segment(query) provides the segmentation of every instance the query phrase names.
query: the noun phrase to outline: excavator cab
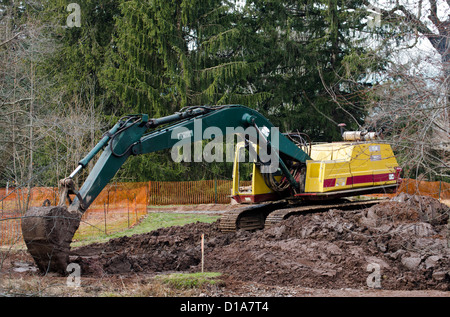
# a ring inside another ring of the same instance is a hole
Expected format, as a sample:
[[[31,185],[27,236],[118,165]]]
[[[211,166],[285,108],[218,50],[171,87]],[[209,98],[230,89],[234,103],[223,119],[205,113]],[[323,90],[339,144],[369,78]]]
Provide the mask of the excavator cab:
[[[231,197],[232,203],[247,204],[258,203],[266,201],[275,201],[280,199],[280,195],[266,184],[264,177],[260,169],[260,164],[254,160],[253,162],[249,162],[250,155],[245,155],[249,146],[252,146],[254,151],[259,154],[259,148],[257,144],[249,144],[246,142],[240,142],[236,144],[233,169],[233,181]],[[282,177],[281,173],[277,173],[279,174],[274,176],[277,181],[280,181]]]
[[[364,140],[360,137],[362,133],[358,131],[350,131],[343,134],[344,142],[309,144],[305,147],[302,143],[302,149],[307,151],[311,159],[306,161],[305,165],[296,176],[296,180],[305,185],[300,192],[292,193],[288,188],[283,191],[277,191],[267,179],[272,176],[277,182],[281,182],[284,176],[280,173],[271,175],[261,173],[258,162],[253,162],[251,181],[243,182],[240,174],[241,166],[248,163],[243,161],[241,152],[250,146],[244,142],[240,142],[236,146],[233,174],[232,203],[251,204],[283,199],[298,200],[330,200],[343,197],[347,197],[378,193],[389,193],[395,191],[401,181],[400,174],[401,170],[390,145],[379,141],[375,142],[375,137],[372,133],[369,140]],[[257,145],[253,144],[254,149],[258,151]]]

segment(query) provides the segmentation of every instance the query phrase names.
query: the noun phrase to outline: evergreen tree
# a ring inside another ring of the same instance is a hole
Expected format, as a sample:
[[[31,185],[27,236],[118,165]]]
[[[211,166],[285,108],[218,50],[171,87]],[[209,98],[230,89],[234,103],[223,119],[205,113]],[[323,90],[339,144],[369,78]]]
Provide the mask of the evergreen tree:
[[[114,17],[118,15],[118,0],[84,0],[79,2],[80,12],[80,26],[69,26],[67,21],[71,13],[69,5],[74,1],[66,0],[46,0],[43,19],[50,22],[54,25],[53,35],[58,41],[59,46],[57,54],[47,61],[47,71],[55,74],[64,86],[57,89],[63,88],[66,93],[66,101],[71,99],[75,95],[81,95],[87,101],[94,97],[97,103],[108,104],[105,100],[105,93],[98,81],[99,73],[104,63],[106,53],[109,49],[115,22]]]
[[[344,81],[344,75],[350,63],[358,73],[351,77],[363,78],[368,70],[353,64],[361,61],[349,58],[354,55],[360,56],[366,53],[355,38],[355,34],[363,28],[360,1],[348,1],[326,0],[315,1],[267,0],[247,1],[245,10],[248,50],[251,59],[265,62],[258,73],[251,77],[248,84],[257,92],[262,91],[271,94],[271,98],[261,104],[260,110],[270,118],[282,131],[297,131],[306,133],[315,141],[328,141],[341,139],[336,124],[343,122],[350,128],[358,128],[364,118],[364,112],[354,94],[362,88],[362,84],[352,81]]]
[[[117,92],[121,100],[132,110],[149,113],[153,116],[159,116],[173,112],[185,106],[211,104],[240,103],[249,104],[263,98],[265,93],[258,94],[241,89],[248,76],[256,71],[261,63],[260,61],[248,61],[241,42],[240,13],[233,8],[234,1],[210,0],[180,0],[174,1],[152,0],[143,1],[133,0],[121,2],[121,18],[117,20],[116,34],[113,48],[109,56],[111,62],[104,70],[104,84],[112,91]]]
[[[317,1],[265,0],[247,1],[242,8],[236,7],[235,1],[208,0],[182,0],[172,1],[152,0],[142,1],[133,0],[120,2],[121,15],[116,22],[116,32],[102,76],[102,83],[110,92],[117,94],[126,107],[126,111],[144,112],[156,117],[172,113],[185,106],[195,105],[239,103],[259,110],[283,131],[298,131],[308,133],[313,141],[327,141],[340,139],[338,123],[345,122],[349,128],[358,128],[364,119],[364,111],[359,107],[356,92],[362,87],[358,82],[342,80],[345,73],[352,67],[352,78],[365,76],[366,68],[357,66],[360,60],[351,57],[364,55],[365,51],[355,39],[354,33],[363,28],[360,1],[321,0]],[[127,164],[127,168],[134,170],[149,159],[160,162],[159,154],[153,154],[148,158],[133,158],[133,164]],[[184,164],[180,173],[188,177],[204,174],[192,170],[202,168],[195,165]]]
[[[135,111],[150,113],[155,116],[171,113],[187,105],[239,103],[259,109],[284,130],[298,130],[311,134],[315,140],[328,140],[339,136],[338,130],[327,129],[331,120],[335,124],[344,122],[355,129],[362,122],[364,114],[357,105],[359,101],[351,96],[361,88],[358,83],[343,80],[343,75],[348,69],[343,62],[353,61],[349,56],[364,54],[364,49],[358,46],[353,34],[363,28],[361,12],[361,1],[322,0],[318,1],[267,0],[247,1],[243,9],[235,8],[235,1],[207,0],[187,1],[135,0],[121,2],[121,18],[117,20],[116,34],[110,56],[110,62],[104,69],[104,83],[110,90],[118,93],[122,101]],[[336,102],[337,98],[348,101],[345,108],[342,102]],[[354,67],[363,76],[366,70]]]

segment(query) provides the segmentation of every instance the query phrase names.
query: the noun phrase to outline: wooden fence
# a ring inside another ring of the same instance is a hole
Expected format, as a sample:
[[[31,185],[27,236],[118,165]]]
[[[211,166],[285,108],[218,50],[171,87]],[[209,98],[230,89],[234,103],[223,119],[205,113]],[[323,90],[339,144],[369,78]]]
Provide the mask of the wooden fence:
[[[221,204],[225,204],[230,203],[230,199],[232,184],[232,180],[204,180],[202,181],[168,182],[149,181],[148,185],[148,205],[159,205],[200,204],[208,204],[212,203]]]

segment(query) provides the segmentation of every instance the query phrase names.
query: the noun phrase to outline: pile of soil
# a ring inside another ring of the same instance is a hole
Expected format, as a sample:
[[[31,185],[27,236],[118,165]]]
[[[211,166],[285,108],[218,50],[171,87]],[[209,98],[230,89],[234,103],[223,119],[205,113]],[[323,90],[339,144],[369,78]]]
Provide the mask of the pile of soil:
[[[220,233],[217,222],[212,224],[196,223],[178,227],[163,228],[144,234],[113,239],[106,243],[76,248],[71,251],[71,261],[80,263],[83,275],[100,276],[107,274],[148,273],[182,271],[199,271],[201,258],[201,235],[205,234],[205,270],[222,272],[237,280],[280,286],[296,286],[333,289],[344,288],[367,288],[369,284],[390,290],[450,290],[450,246],[449,207],[432,198],[402,194],[394,199],[380,203],[369,208],[353,211],[330,210],[326,212],[305,214],[291,217],[270,228],[254,232],[239,231],[235,233]],[[378,279],[379,284],[373,284]]]

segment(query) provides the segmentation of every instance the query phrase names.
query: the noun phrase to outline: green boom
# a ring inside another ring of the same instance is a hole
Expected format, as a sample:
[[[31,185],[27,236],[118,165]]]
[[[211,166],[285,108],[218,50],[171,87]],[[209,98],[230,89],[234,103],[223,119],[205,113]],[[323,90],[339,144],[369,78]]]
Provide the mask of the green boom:
[[[238,127],[245,129],[250,126],[256,127],[258,132],[257,136],[258,140],[262,139],[273,149],[278,150],[279,167],[293,187],[298,187],[298,184],[290,173],[281,157],[305,163],[310,157],[275,128],[267,119],[255,110],[239,105],[228,105],[213,107],[191,107],[169,116],[149,120],[147,115],[143,114],[137,115],[132,115],[122,118],[80,162],[78,168],[68,177],[73,177],[79,170],[87,166],[97,153],[104,150],[79,191],[79,196],[85,204],[80,204],[79,198],[75,198],[69,209],[83,212],[88,208],[125,162],[130,155],[139,155],[167,149],[180,144],[180,131],[184,131],[181,136],[190,136],[186,141],[193,142],[202,140],[206,129],[211,127],[225,135],[236,132]],[[271,131],[270,135],[265,131]],[[271,142],[276,139],[279,142]]]

